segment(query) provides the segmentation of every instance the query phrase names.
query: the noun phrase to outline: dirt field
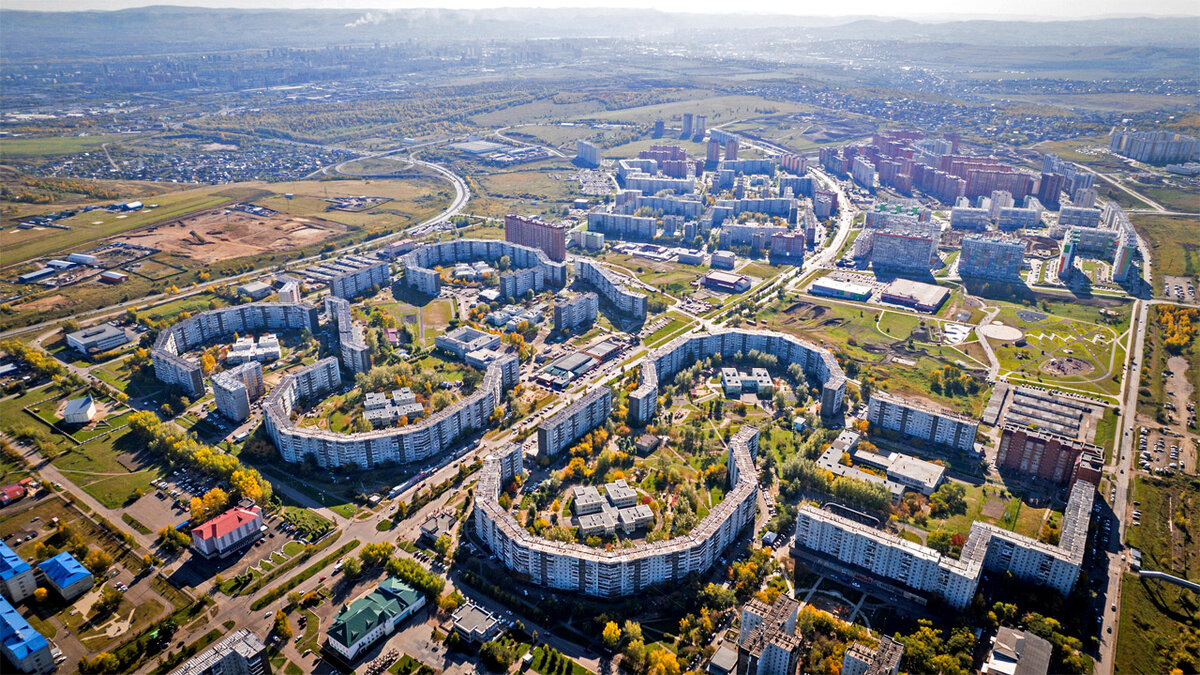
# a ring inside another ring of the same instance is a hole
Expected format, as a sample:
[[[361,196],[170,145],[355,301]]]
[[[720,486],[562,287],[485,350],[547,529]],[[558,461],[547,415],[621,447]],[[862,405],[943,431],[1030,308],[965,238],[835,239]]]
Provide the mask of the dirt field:
[[[69,301],[67,297],[61,294],[56,294],[34,300],[20,305],[19,308],[23,309],[40,310],[53,310],[66,305]]]
[[[265,217],[225,209],[212,209],[119,237],[118,241],[156,248],[189,257],[203,263],[209,263],[268,252],[300,247],[335,237],[347,231],[345,226],[321,219],[292,217],[281,213]]]

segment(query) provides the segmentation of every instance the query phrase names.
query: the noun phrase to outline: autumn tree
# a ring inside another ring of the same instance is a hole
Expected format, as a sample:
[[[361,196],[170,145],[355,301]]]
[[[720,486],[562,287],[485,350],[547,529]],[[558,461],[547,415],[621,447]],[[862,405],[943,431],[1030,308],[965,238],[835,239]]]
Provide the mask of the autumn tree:
[[[606,647],[610,649],[616,648],[620,641],[621,637],[621,631],[619,625],[614,621],[608,621],[602,632],[602,640]]]
[[[281,609],[276,611],[274,617],[273,632],[283,640],[290,640],[293,636],[293,629],[285,613]]]

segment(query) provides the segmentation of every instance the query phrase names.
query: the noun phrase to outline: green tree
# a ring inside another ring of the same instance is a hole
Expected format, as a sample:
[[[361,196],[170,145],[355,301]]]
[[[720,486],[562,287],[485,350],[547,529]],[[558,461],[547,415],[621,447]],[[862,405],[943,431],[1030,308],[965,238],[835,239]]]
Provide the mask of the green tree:
[[[350,557],[343,562],[342,569],[347,578],[354,579],[358,578],[361,574],[362,570],[362,564],[359,558]]]

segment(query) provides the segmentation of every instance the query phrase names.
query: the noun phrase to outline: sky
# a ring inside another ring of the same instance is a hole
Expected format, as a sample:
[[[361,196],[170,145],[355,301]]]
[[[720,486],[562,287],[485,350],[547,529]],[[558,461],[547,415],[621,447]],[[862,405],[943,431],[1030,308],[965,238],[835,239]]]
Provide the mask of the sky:
[[[614,7],[651,8],[672,12],[785,14],[812,16],[845,16],[860,15],[941,18],[964,17],[1049,18],[1091,18],[1103,16],[1175,16],[1200,14],[1200,4],[1194,0],[1142,0],[1134,4],[1124,0],[1061,0],[1057,2],[1042,0],[909,0],[901,3],[894,0],[848,0],[815,2],[811,0],[647,0],[640,2],[636,0],[159,0],[155,2],[144,0],[4,0],[0,8],[49,11],[110,10],[153,5],[288,9],[305,8],[380,9],[423,8],[478,9],[505,7]]]

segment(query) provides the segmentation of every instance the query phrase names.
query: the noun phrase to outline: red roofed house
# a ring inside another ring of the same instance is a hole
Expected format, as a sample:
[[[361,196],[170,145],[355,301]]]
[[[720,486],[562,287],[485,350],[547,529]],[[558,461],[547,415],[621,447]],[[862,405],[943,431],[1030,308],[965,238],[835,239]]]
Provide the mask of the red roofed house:
[[[13,484],[0,487],[0,506],[6,505],[22,498],[26,495],[26,491],[25,487],[19,484]]]
[[[246,500],[218,516],[191,530],[192,546],[196,552],[208,558],[225,556],[259,537],[264,527],[261,508]]]

